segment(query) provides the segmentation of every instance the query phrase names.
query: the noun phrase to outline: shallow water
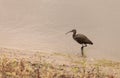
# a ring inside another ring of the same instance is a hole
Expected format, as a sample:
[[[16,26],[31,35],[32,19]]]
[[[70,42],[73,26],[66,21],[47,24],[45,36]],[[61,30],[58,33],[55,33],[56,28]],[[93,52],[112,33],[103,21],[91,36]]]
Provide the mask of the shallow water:
[[[120,38],[119,34],[120,32],[120,28],[119,26],[120,24],[118,20],[120,19],[120,4],[119,6],[120,1],[116,0],[112,1],[113,0],[106,1],[102,0],[98,1],[94,0],[75,0],[77,1],[69,0],[64,1],[62,0],[34,0],[36,1],[28,0],[22,1],[10,0],[12,1],[6,0],[0,0],[0,12],[1,10],[0,17],[0,47],[15,48],[21,49],[38,50],[42,51],[59,52],[66,52],[79,53],[81,45],[75,42],[72,38],[72,32],[71,34],[65,35],[65,33],[72,29],[77,29],[78,33],[81,33],[86,35],[94,44],[95,45],[89,46],[85,49],[85,52],[88,57],[107,58],[120,60],[120,52],[119,43]]]

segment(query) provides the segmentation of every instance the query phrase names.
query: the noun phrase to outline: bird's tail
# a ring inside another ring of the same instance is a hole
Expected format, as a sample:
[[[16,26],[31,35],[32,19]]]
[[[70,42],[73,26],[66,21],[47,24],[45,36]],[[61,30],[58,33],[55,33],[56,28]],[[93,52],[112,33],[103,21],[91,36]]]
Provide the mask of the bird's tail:
[[[93,45],[93,42],[89,43],[92,45]]]

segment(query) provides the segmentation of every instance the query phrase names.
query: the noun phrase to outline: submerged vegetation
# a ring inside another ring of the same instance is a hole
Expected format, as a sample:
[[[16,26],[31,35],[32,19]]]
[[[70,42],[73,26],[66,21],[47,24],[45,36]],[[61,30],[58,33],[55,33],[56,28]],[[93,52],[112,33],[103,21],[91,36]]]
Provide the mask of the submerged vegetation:
[[[103,60],[105,59],[99,60],[90,60],[86,58],[78,57],[76,56],[75,58],[73,55],[67,54],[53,53],[55,54],[48,54],[49,56],[48,55],[47,57],[47,53],[41,53],[39,52],[35,54],[29,59],[27,58],[12,58],[7,56],[1,55],[0,62],[0,78],[120,78],[120,62],[116,62],[108,60]],[[34,60],[31,60],[32,59]]]

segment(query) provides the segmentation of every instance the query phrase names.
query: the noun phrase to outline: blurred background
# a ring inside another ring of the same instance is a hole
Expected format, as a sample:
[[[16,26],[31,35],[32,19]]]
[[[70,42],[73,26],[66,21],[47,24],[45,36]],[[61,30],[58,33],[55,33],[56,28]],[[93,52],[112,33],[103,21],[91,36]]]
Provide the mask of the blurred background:
[[[77,32],[85,35],[92,41],[93,41],[94,45],[91,45],[84,49],[88,57],[101,58],[108,58],[113,59],[120,60],[120,50],[119,45],[120,41],[120,34],[119,36],[120,30],[120,1],[118,0],[33,0],[0,0],[0,47],[10,48],[25,49],[32,50],[36,50],[52,52],[61,52],[66,53],[64,52],[71,53],[80,53],[80,49],[81,45],[75,42],[72,38],[72,33],[67,35],[65,35],[65,33],[73,29],[77,29]]]

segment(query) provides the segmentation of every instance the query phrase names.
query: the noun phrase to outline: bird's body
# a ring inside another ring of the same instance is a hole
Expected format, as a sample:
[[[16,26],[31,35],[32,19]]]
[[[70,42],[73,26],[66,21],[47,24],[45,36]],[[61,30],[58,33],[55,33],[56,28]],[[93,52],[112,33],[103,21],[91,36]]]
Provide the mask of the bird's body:
[[[79,43],[80,44],[82,44],[81,50],[82,56],[84,56],[83,49],[85,47],[87,47],[87,44],[91,44],[92,46],[93,42],[92,41],[88,39],[85,35],[81,34],[76,34],[77,30],[76,32],[76,29],[74,29],[70,31],[65,34],[72,32],[73,32],[73,39]]]
[[[73,36],[73,39],[79,43],[82,44],[93,44],[92,41],[89,40],[85,35],[81,34],[75,34],[77,35]]]

